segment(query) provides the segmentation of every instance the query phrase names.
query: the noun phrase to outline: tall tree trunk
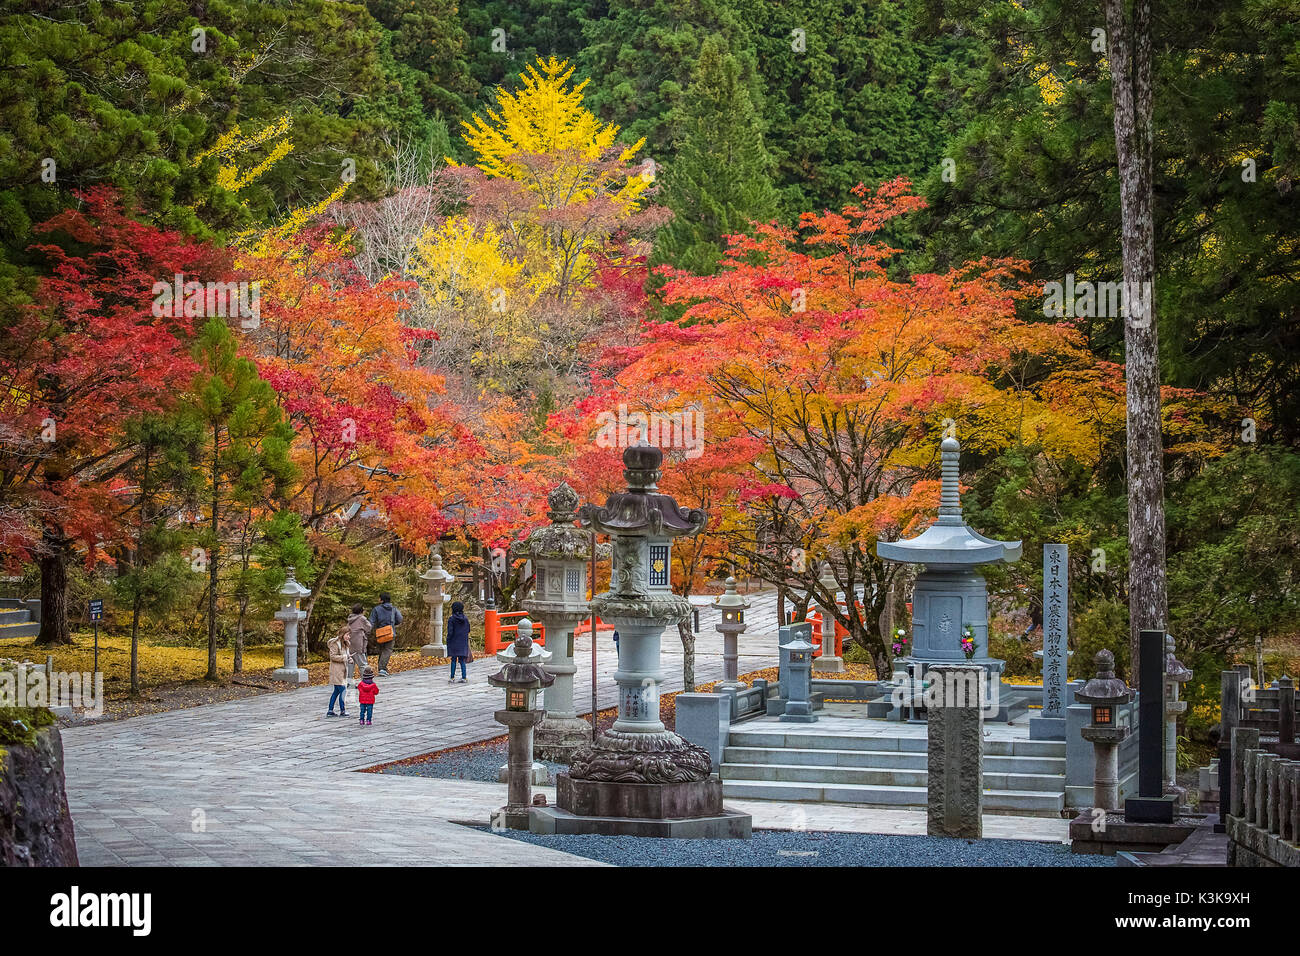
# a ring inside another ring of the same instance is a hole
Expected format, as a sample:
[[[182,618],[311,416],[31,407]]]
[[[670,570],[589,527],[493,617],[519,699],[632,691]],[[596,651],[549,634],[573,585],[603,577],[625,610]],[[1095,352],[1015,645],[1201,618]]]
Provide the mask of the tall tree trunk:
[[[212,535],[211,548],[208,558],[209,585],[207,622],[208,628],[208,667],[204,679],[214,681],[218,679],[216,654],[216,627],[218,572],[219,487],[219,427],[214,425],[213,434],[213,451],[211,471],[212,490],[211,501],[211,527]]]
[[[683,648],[683,691],[687,693],[694,693],[696,688],[695,679],[695,636],[691,628],[691,620],[688,619],[678,622],[678,629]]]
[[[1154,257],[1151,44],[1151,0],[1133,0],[1131,18],[1126,18],[1124,0],[1103,0],[1109,37],[1107,51],[1112,81],[1117,162],[1120,179],[1123,270],[1128,303],[1125,327],[1127,402],[1127,464],[1129,561],[1130,663],[1133,684],[1139,680],[1138,634],[1142,629],[1163,628],[1167,622],[1167,605],[1159,360],[1154,294]]]
[[[41,617],[39,634],[36,641],[39,646],[68,645],[72,643],[67,612],[67,543],[60,529],[56,530],[46,526],[42,531],[43,547],[39,563],[41,583]]]
[[[238,674],[242,673],[244,642],[245,622],[249,600],[247,594],[240,594],[238,616],[235,639],[233,673]]]
[[[141,613],[142,597],[137,580],[136,592],[133,598],[133,610],[131,636],[130,669],[130,693],[132,697],[139,696],[138,657],[138,647],[139,625]]]

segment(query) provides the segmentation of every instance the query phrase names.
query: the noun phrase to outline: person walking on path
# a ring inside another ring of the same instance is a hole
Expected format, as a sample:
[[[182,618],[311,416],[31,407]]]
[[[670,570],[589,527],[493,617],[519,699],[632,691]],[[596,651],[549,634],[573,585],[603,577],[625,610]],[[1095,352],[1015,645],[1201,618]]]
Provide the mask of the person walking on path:
[[[403,620],[401,612],[393,606],[390,596],[386,591],[380,594],[381,603],[372,610],[368,621],[374,626],[376,642],[380,644],[378,668],[379,676],[388,676],[387,664],[392,653],[396,638],[396,628]]]
[[[447,651],[451,661],[451,668],[449,682],[454,682],[457,662],[460,662],[461,674],[460,682],[466,682],[466,666],[471,657],[469,642],[470,624],[464,613],[463,602],[457,601],[452,603],[452,613],[447,624]]]
[[[358,686],[358,690],[360,717],[360,724],[369,726],[372,722],[374,701],[380,690],[374,680],[374,669],[367,665],[362,672],[362,679]]]
[[[349,647],[349,632],[345,625],[328,641],[329,659],[329,681],[334,686],[326,717],[335,717],[334,706],[336,699],[339,705],[339,712],[337,716],[347,716],[345,706],[346,670],[350,660]]]
[[[372,625],[364,613],[362,605],[358,603],[352,606],[351,612],[347,618],[347,625],[349,633],[349,641],[350,659],[345,676],[350,680],[354,675],[359,677],[362,671],[367,665],[367,633],[372,629]]]

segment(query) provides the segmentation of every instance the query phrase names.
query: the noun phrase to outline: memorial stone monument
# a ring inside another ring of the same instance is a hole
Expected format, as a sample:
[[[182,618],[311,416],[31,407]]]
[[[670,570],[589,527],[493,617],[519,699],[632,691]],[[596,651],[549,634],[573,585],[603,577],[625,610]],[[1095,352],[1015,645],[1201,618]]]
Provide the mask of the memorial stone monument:
[[[927,835],[977,839],[982,838],[983,787],[982,774],[983,712],[978,687],[986,674],[980,664],[938,664],[930,667],[930,679],[940,692],[931,696],[937,698],[927,709]]]
[[[928,669],[939,664],[967,663],[983,668],[989,701],[997,701],[1004,662],[988,655],[988,600],[986,580],[973,569],[978,565],[995,562],[1015,562],[1021,557],[1021,542],[991,540],[966,526],[962,517],[959,493],[959,443],[949,436],[941,442],[942,470],[941,501],[937,521],[916,538],[894,542],[877,541],[877,555],[885,560],[926,565],[916,578],[913,596],[912,642],[909,656],[896,661],[896,666],[909,671],[916,681],[925,681]],[[975,638],[975,653],[968,659],[961,645],[962,632],[969,627]]]
[[[1186,790],[1177,784],[1177,718],[1187,710],[1187,702],[1179,699],[1180,686],[1192,677],[1193,673],[1175,657],[1174,637],[1166,634],[1165,643],[1165,746],[1164,787],[1165,793],[1174,795],[1180,803],[1185,800]]]
[[[1043,647],[1042,651],[1043,697],[1041,714],[1029,718],[1030,739],[1053,740],[1066,740],[1066,691],[1069,654],[1068,645],[1069,592],[1068,579],[1068,545],[1048,543],[1043,545]]]
[[[1138,709],[1139,713],[1139,767],[1138,771],[1139,795],[1125,800],[1124,816],[1127,822],[1165,824],[1173,823],[1176,813],[1176,797],[1164,793],[1165,699],[1166,664],[1165,655],[1165,632],[1161,630],[1142,630],[1139,635],[1140,668]]]

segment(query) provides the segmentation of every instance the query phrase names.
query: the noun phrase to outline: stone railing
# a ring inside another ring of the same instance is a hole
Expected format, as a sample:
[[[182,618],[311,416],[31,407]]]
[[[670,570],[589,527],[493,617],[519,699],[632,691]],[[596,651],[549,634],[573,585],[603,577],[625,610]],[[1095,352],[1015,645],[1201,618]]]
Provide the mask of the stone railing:
[[[749,688],[742,690],[719,690],[714,692],[730,695],[729,715],[732,723],[766,714],[766,702],[770,695],[768,681],[764,679],[755,679]]]
[[[1228,861],[1229,866],[1300,866],[1300,763],[1259,748],[1259,729],[1238,727],[1233,732],[1232,747],[1231,803],[1225,827],[1229,838]]]

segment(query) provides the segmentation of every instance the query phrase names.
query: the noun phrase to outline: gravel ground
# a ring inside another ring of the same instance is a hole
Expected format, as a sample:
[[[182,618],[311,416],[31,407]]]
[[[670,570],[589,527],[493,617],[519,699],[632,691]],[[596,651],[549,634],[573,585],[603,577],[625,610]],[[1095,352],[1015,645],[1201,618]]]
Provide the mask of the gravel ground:
[[[502,831],[499,835],[620,866],[708,866],[735,867],[810,866],[859,867],[866,866],[1027,867],[1115,866],[1114,857],[1071,854],[1067,845],[991,839],[977,841],[921,836],[755,830],[751,839],[686,840],[588,835],[541,836],[519,831]]]
[[[424,777],[497,782],[500,768],[508,761],[507,744],[504,739],[488,741],[438,753],[428,758],[419,758],[414,762],[390,764],[377,772]],[[568,770],[567,765],[540,760],[553,774]]]

